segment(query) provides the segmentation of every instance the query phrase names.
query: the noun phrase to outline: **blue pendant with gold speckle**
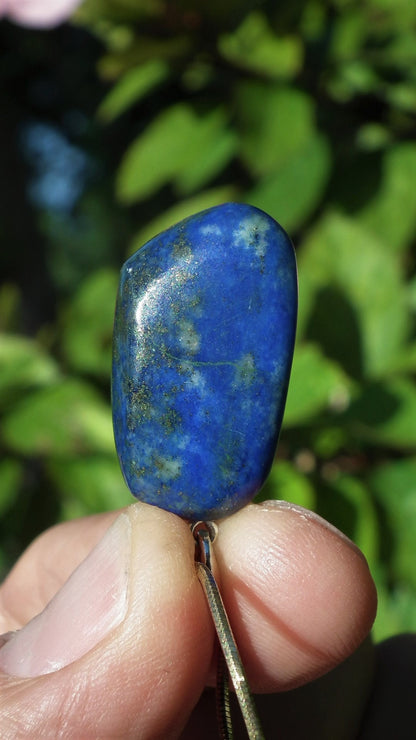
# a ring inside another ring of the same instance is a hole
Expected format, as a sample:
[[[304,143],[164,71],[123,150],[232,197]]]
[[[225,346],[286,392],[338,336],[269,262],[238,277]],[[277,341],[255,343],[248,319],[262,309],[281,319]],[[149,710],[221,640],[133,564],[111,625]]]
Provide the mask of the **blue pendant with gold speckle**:
[[[114,331],[112,394],[115,439],[121,467],[128,486],[135,497],[192,520],[221,518],[242,507],[254,497],[266,479],[272,463],[281,426],[291,366],[295,334],[297,306],[297,277],[293,246],[283,229],[265,213],[249,205],[229,203],[206,210],[186,219],[152,239],[126,262],[121,273]]]

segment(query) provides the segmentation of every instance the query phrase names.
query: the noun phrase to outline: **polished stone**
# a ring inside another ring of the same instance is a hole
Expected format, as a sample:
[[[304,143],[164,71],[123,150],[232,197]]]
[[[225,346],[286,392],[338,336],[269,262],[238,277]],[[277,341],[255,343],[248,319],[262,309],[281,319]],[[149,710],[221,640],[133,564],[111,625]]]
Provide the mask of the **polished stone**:
[[[297,281],[294,251],[288,236],[272,218],[252,206],[229,203],[198,213],[152,239],[129,259],[122,268],[114,328],[112,392],[115,439],[121,466],[128,487],[137,498],[191,519],[215,519],[231,513],[250,501],[263,484],[272,464],[282,420],[293,352],[297,307]]]

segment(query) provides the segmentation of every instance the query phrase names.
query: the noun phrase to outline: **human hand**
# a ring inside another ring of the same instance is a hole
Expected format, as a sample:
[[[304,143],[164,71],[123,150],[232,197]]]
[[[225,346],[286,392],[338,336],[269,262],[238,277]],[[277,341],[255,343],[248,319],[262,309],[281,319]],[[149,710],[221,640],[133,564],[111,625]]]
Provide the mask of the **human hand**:
[[[0,650],[0,702],[2,738],[127,738],[162,739],[184,737],[214,738],[215,730],[206,718],[206,712],[215,723],[214,711],[204,695],[198,704],[206,684],[212,683],[214,633],[211,618],[194,568],[194,541],[187,524],[176,516],[141,502],[122,510],[56,526],[37,539],[21,558],[0,589],[0,631],[20,630]],[[291,689],[316,679],[351,655],[368,634],[376,609],[375,589],[364,558],[350,541],[316,515],[281,501],[249,506],[219,522],[219,534],[214,546],[219,584],[253,692],[271,693]],[[345,665],[352,666],[355,699],[335,708],[343,727],[356,727],[369,689],[371,653],[365,646]],[[274,719],[274,736],[295,738],[295,734],[285,735],[281,727],[291,719],[284,716],[284,697],[301,697],[304,689],[281,695]],[[311,732],[311,716],[305,716],[305,737],[326,737]],[[270,715],[270,698],[266,697],[259,702]]]

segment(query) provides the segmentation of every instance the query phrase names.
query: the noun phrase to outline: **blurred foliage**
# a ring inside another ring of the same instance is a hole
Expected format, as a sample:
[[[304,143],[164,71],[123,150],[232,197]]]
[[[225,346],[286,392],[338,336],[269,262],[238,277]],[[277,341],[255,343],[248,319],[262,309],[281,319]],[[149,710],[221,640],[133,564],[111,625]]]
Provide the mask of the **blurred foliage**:
[[[260,496],[285,498],[317,510],[354,539],[367,555],[379,589],[380,605],[375,631],[377,638],[416,628],[416,269],[416,5],[405,0],[299,0],[293,3],[246,0],[200,2],[196,0],[85,0],[71,24],[47,33],[24,30],[2,22],[0,40],[5,60],[0,79],[3,115],[2,179],[0,228],[2,277],[0,292],[0,393],[2,461],[0,465],[1,565],[6,569],[34,534],[57,520],[124,505],[131,500],[118,469],[112,438],[109,392],[112,321],[118,269],[125,257],[162,229],[196,211],[229,200],[249,202],[265,209],[291,233],[298,254],[300,295],[298,339],[278,459]],[[45,129],[59,154],[53,160]]]

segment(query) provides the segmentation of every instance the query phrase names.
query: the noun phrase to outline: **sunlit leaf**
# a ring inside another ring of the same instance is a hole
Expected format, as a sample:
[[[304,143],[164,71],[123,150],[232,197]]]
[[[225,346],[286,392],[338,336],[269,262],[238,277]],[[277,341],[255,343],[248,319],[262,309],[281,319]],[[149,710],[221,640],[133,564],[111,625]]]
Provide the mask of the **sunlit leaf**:
[[[223,110],[218,109],[213,111],[208,115],[195,118],[191,136],[187,143],[187,153],[177,174],[175,181],[179,193],[185,195],[193,192],[211,181],[213,177],[223,169],[233,157],[237,149],[237,138],[235,132],[228,127],[227,118]]]
[[[237,119],[240,128],[241,142],[241,156],[254,176],[261,176],[271,173],[281,166],[304,147],[309,139],[315,135],[314,117],[315,113],[313,100],[307,95],[295,89],[274,84],[249,81],[241,83],[237,89],[236,97]]]
[[[352,385],[339,366],[323,356],[317,346],[304,344],[296,346],[284,418],[284,426],[287,427],[310,422],[320,411],[331,410],[335,412],[342,410],[349,404],[352,391]]]
[[[0,339],[0,403],[4,405],[11,402],[17,394],[32,388],[46,385],[56,380],[59,375],[58,367],[54,361],[35,341],[16,335],[1,334]]]
[[[124,112],[132,105],[137,103],[144,98],[147,94],[168,77],[169,71],[169,67],[167,63],[158,59],[154,59],[142,65],[129,70],[126,72],[110,91],[100,105],[97,114],[100,119],[105,122],[111,121]]]
[[[360,480],[351,476],[345,475],[340,475],[332,484],[336,492],[341,495],[353,506],[355,514],[353,526],[351,530],[348,534],[358,546],[368,560],[370,567],[375,566],[379,557],[380,541],[380,534],[377,513],[368,487]]]
[[[382,56],[384,63],[403,71],[407,72],[411,72],[416,62],[416,32],[415,28],[416,16],[416,7],[413,3],[409,3],[404,0],[399,0],[393,8],[398,12],[396,18],[401,27],[399,33],[391,33],[386,45],[383,49]]]
[[[179,175],[176,181],[177,185],[177,190],[180,195],[186,195],[196,191],[199,188],[210,182],[217,173],[220,172],[233,156],[236,150],[236,139],[233,132],[225,129],[215,139],[213,138],[211,145],[207,143],[200,152],[200,156],[195,150],[195,159]]]
[[[353,433],[357,437],[379,445],[405,450],[416,450],[416,385],[407,378],[394,377],[384,381],[363,386],[360,396],[355,399],[348,410],[347,418],[351,424]]]
[[[389,89],[386,92],[386,97],[393,108],[401,109],[412,114],[416,113],[416,82],[409,82],[407,83],[397,84],[391,85]],[[416,37],[415,42],[416,44]]]
[[[228,130],[226,117],[222,109],[215,109],[204,115],[198,116],[188,104],[177,104],[161,113],[127,150],[118,173],[117,188],[119,198],[126,203],[148,197],[163,185],[175,181],[182,192],[188,192],[203,185],[225,165],[233,154],[235,149],[234,135]]]
[[[274,463],[268,478],[260,493],[256,498],[256,502],[259,502],[271,499],[283,499],[289,502],[310,509],[314,509],[316,502],[316,496],[312,485],[307,477],[299,472],[290,463],[280,460]]]
[[[64,518],[72,518],[74,514],[79,515],[116,509],[132,503],[133,499],[124,481],[115,453],[111,456],[89,456],[84,458],[80,457],[72,459],[60,460],[55,459],[48,464],[48,471],[61,495]]]
[[[344,85],[354,94],[367,94],[378,91],[380,80],[376,72],[371,65],[362,59],[355,59],[345,64],[341,70],[341,78]]]
[[[258,11],[254,11],[246,16],[241,26],[233,33],[219,37],[219,51],[228,61],[240,67],[272,79],[289,79],[299,72],[303,61],[303,51],[301,39],[295,36],[278,37],[268,23],[264,14]]]
[[[397,578],[416,588],[415,550],[416,532],[416,459],[413,457],[384,464],[374,470],[371,474],[369,480],[378,502],[383,508],[387,516],[390,546],[392,550],[392,567]]]
[[[155,36],[142,36],[134,35],[131,43],[127,44],[125,49],[110,49],[108,53],[101,57],[98,63],[98,69],[101,76],[108,80],[117,80],[122,75],[126,74],[132,69],[155,60],[160,60],[172,64],[175,60],[180,60],[192,51],[193,45],[191,36],[186,34],[164,38]]]
[[[376,577],[375,581],[376,583],[378,595],[378,605],[376,619],[374,624],[372,633],[375,641],[379,642],[395,635],[416,632],[416,594],[414,586],[405,584],[399,582],[393,589],[389,589],[386,584]]]
[[[380,186],[372,199],[368,201],[358,214],[359,220],[376,235],[388,250],[405,248],[413,238],[416,226],[416,143],[407,142],[388,149],[384,155]]]
[[[114,452],[114,444],[110,408],[92,387],[78,380],[69,379],[29,394],[3,419],[3,440],[13,451],[30,456],[37,455],[54,456],[82,454],[92,451],[110,453]]]
[[[270,214],[289,232],[300,227],[305,219],[309,217],[320,201],[329,176],[331,162],[329,148],[326,141],[323,137],[317,136],[306,141],[305,145],[297,151],[270,175],[262,180],[250,191],[246,197],[247,202],[261,208]]]
[[[81,287],[63,316],[62,345],[67,364],[76,370],[81,372],[94,373],[109,377],[111,367],[111,352],[113,321],[118,282],[118,275],[116,271],[108,270],[100,270],[95,273]]]
[[[368,31],[365,15],[358,7],[351,7],[338,14],[334,20],[333,29],[330,41],[330,54],[332,59],[338,61],[343,61],[355,58],[360,51],[367,37]]]
[[[373,152],[385,148],[391,141],[391,133],[387,127],[381,124],[375,123],[365,123],[359,130],[357,134],[357,147],[367,152]]]
[[[330,460],[338,454],[341,453],[350,442],[348,432],[346,428],[338,423],[335,416],[334,423],[329,422],[326,424],[315,428],[312,440],[312,448],[314,453],[321,459],[326,460]]]
[[[314,341],[318,331],[326,332],[325,323],[334,328],[340,341],[348,340],[348,332],[353,331],[356,336],[357,349],[361,357],[361,371],[373,375],[380,375],[394,365],[397,354],[402,350],[408,332],[409,322],[405,301],[400,265],[392,251],[387,251],[382,243],[370,232],[355,222],[337,213],[327,213],[306,239],[299,254],[299,282],[301,287],[299,310],[299,335],[303,333],[313,317],[313,311],[319,311],[319,301],[325,297],[326,316],[320,316],[321,329],[315,328]],[[335,300],[344,302],[343,316],[349,315],[350,326],[344,324],[335,326],[332,305]],[[339,358],[337,354],[333,354],[333,347],[329,341],[325,348],[326,354]]]
[[[178,104],[162,112],[145,132],[139,136],[127,150],[122,161],[118,174],[117,183],[117,192],[120,199],[126,203],[149,196],[164,184],[172,179],[180,171],[188,143],[188,138],[192,136],[192,129],[194,120],[190,107],[184,104]]]

